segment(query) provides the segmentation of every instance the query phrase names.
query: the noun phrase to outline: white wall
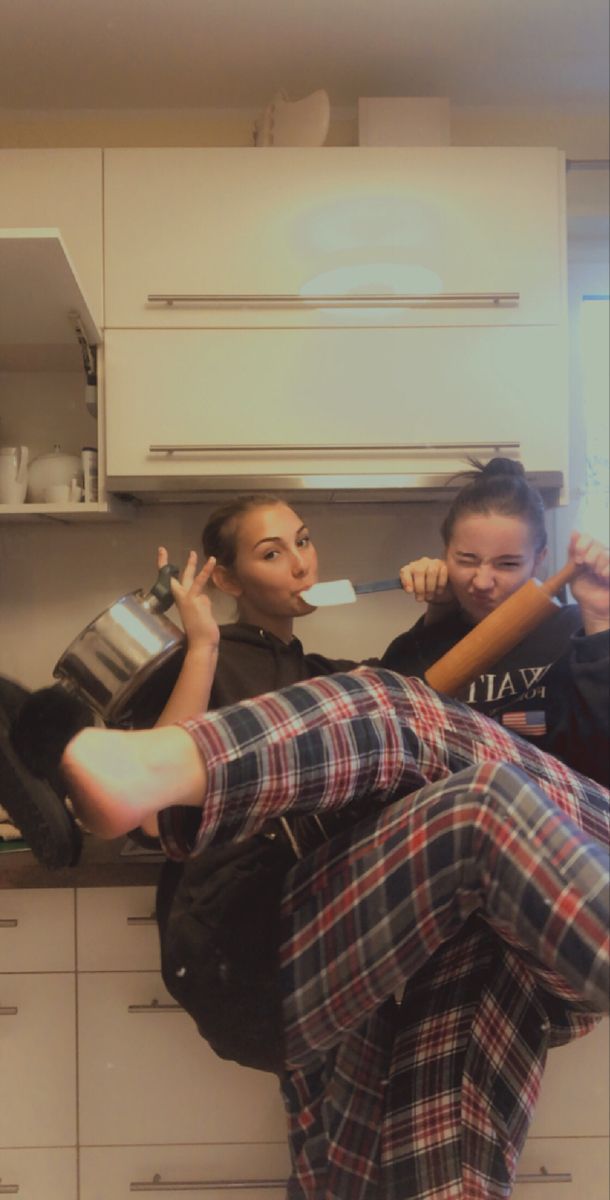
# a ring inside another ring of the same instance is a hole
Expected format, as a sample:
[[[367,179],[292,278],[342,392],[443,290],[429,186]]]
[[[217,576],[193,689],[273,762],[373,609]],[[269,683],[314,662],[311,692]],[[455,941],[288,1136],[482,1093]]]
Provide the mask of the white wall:
[[[124,593],[153,584],[157,544],[166,544],[174,561],[181,565],[189,548],[200,549],[200,532],[211,508],[197,505],[143,507],[130,522],[109,524],[0,523],[0,672],[34,688],[52,683],[52,667],[74,637],[106,607]],[[437,530],[443,511],[440,505],[380,504],[322,505],[309,502],[298,509],[310,526],[320,555],[321,578],[373,579],[394,576],[403,562],[412,556],[441,549]],[[391,638],[412,624],[422,610],[401,591],[361,598],[355,605],[323,610],[297,621],[296,632],[308,649],[336,656],[360,658],[381,653]],[[230,620],[230,610],[219,604],[218,616]]]

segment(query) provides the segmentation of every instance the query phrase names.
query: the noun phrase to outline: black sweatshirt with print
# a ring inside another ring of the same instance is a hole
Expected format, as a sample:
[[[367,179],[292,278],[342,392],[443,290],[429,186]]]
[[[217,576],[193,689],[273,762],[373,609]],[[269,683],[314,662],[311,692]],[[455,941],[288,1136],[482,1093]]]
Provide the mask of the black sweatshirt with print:
[[[508,652],[501,660],[462,689],[458,696],[480,712],[530,740],[542,750],[554,755],[571,767],[607,786],[610,772],[608,758],[610,632],[584,635],[580,610],[576,604],[560,607],[542,624]],[[441,622],[425,625],[423,616],[412,629],[396,638],[383,655],[380,665],[403,674],[423,678],[426,670],[469,632],[473,626],[457,611]]]

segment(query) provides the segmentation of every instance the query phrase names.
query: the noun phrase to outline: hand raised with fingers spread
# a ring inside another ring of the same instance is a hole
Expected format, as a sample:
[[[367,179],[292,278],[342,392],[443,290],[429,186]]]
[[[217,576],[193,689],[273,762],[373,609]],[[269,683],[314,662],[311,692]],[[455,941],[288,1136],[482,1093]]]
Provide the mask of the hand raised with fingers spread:
[[[573,532],[570,539],[567,556],[580,567],[570,585],[573,596],[580,606],[586,634],[601,632],[609,628],[610,624],[610,557],[608,549],[589,535]]]
[[[196,551],[190,551],[180,580],[172,579],[171,584],[173,597],[181,619],[188,643],[188,650],[217,646],[219,641],[219,628],[213,615],[210,599],[205,590],[217,561],[211,556],[199,571]],[[166,547],[158,547],[157,564],[160,569],[169,562]]]

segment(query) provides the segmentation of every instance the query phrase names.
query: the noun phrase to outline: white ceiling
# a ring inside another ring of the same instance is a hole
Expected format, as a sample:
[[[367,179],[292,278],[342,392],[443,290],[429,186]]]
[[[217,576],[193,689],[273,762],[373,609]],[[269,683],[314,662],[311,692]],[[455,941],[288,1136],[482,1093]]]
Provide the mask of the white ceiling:
[[[608,0],[0,0],[0,109],[84,109],[261,108],[282,87],[293,100],[325,86],[334,107],[353,106],[359,96],[447,96],[457,105],[602,105],[608,98]]]

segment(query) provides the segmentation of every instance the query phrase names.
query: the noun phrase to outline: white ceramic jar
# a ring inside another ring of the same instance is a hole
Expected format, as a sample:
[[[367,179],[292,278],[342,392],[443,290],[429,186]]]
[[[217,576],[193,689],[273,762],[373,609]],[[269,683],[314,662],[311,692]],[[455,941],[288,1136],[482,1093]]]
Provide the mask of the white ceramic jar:
[[[55,444],[52,453],[42,454],[33,460],[29,468],[27,494],[28,501],[35,503],[42,503],[47,501],[50,496],[49,489],[63,485],[69,489],[73,479],[77,479],[78,483],[82,485],[82,467],[80,455],[75,455],[63,453],[59,444]]]

